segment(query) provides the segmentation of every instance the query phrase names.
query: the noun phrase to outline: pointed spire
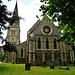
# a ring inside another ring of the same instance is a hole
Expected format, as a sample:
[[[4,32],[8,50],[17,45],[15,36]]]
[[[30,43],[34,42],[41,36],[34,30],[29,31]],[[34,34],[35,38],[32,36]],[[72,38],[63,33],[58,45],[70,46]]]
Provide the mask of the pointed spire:
[[[16,26],[19,26],[19,20],[18,11],[18,7],[17,0],[16,0],[15,9],[14,7],[13,17],[12,15],[13,21],[14,23],[12,24],[16,23]]]
[[[16,1],[16,3],[15,8],[13,14],[13,16],[17,16],[18,18],[18,9],[17,0]]]

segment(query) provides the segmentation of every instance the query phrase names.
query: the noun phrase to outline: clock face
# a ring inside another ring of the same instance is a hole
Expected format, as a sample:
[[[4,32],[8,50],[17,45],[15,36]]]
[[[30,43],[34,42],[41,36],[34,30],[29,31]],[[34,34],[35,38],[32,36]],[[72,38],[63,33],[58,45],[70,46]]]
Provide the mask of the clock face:
[[[51,28],[48,26],[44,26],[42,30],[44,31],[42,32],[46,35],[49,35],[51,32]]]

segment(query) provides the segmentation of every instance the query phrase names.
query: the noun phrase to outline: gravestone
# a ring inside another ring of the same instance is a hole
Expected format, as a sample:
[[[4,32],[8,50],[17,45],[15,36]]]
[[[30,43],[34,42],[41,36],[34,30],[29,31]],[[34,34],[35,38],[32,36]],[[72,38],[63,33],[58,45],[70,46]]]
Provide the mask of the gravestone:
[[[58,58],[58,63],[57,61],[58,65],[56,66],[62,66],[62,62],[61,58]]]
[[[68,67],[60,66],[57,68],[61,69],[70,70]]]
[[[68,62],[67,64],[67,60],[63,60],[63,66],[67,66]]]
[[[45,61],[43,62],[42,63],[42,67],[46,67],[46,65]]]
[[[30,63],[26,63],[25,66],[25,70],[30,70]]]
[[[55,68],[54,61],[50,61],[50,69],[54,69]]]

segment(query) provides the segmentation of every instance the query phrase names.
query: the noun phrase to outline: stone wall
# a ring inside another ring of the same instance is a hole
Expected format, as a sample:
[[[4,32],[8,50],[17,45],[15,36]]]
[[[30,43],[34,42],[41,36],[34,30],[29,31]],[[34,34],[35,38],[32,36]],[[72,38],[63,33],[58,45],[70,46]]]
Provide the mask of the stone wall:
[[[16,58],[16,64],[25,64],[26,62],[26,58]]]
[[[42,51],[42,50],[37,50],[37,51],[35,51],[35,58],[34,55],[33,55],[34,53],[31,53],[29,54],[31,56],[29,57],[30,61],[29,62],[31,63],[31,65],[36,65],[36,66],[39,66],[42,65],[43,62],[45,62],[46,65],[50,65],[50,61],[54,61],[55,65],[57,65],[58,62],[59,62],[59,59],[61,59],[62,62],[61,61],[62,65],[64,65],[64,61],[67,61],[67,63],[73,63],[73,56],[71,60],[71,56],[69,56],[69,54],[66,53],[61,53],[61,52],[59,52],[57,49],[56,51],[45,50],[45,51]],[[35,61],[32,60],[35,59]],[[69,57],[68,56],[69,56]]]
[[[7,52],[6,51],[5,57],[3,61],[3,63],[16,63],[16,53],[14,52],[9,52],[11,53]]]

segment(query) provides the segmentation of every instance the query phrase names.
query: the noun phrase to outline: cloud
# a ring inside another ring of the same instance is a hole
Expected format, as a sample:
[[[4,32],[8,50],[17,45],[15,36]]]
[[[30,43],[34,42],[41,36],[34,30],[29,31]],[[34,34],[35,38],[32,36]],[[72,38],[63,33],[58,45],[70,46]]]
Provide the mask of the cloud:
[[[17,0],[19,1],[26,5],[29,5],[30,2],[34,0]]]
[[[41,5],[41,4],[40,0],[33,0],[32,2],[31,0],[29,4],[32,5]]]

